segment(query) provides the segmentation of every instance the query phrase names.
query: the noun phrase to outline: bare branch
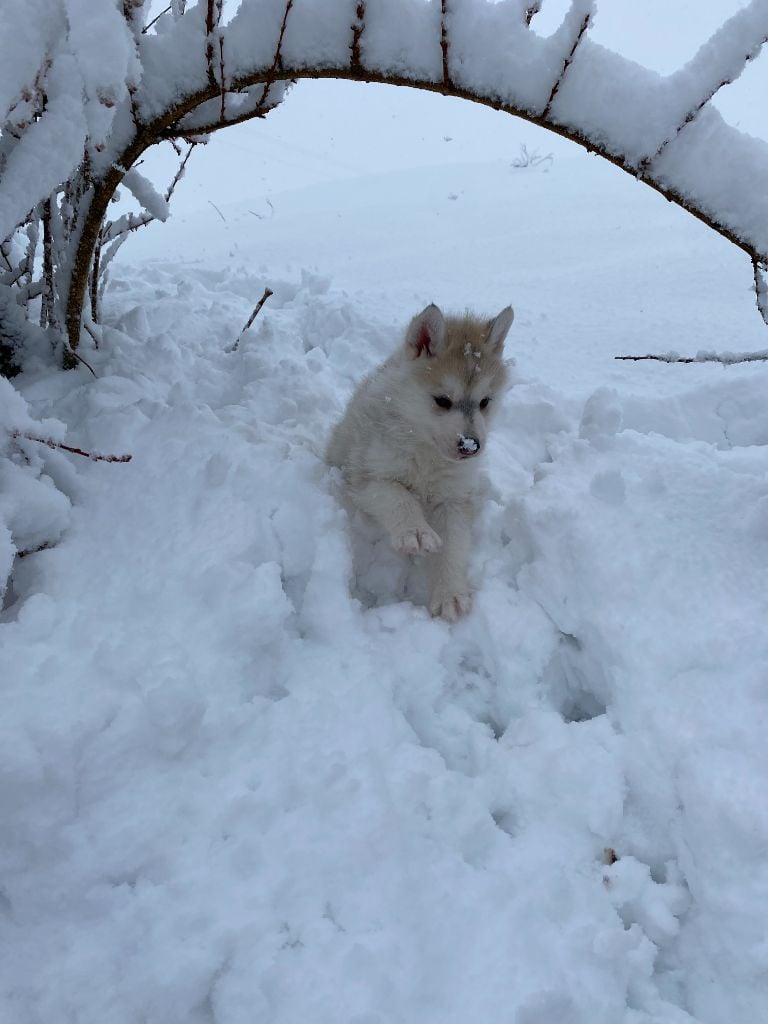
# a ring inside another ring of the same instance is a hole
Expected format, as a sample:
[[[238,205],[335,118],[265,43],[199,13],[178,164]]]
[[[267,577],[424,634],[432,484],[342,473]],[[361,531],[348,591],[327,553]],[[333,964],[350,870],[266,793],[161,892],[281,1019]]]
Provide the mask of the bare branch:
[[[591,22],[591,13],[588,13],[583,19],[570,51],[568,55],[565,59],[559,75],[552,87],[549,97],[541,117],[546,120],[549,116],[552,105],[560,88],[561,84],[574,57],[578,47]]]
[[[228,351],[233,352],[237,350],[240,341],[243,335],[250,327],[263,306],[269,297],[275,293],[267,286],[262,296],[255,307],[248,320],[242,329],[238,337]]]

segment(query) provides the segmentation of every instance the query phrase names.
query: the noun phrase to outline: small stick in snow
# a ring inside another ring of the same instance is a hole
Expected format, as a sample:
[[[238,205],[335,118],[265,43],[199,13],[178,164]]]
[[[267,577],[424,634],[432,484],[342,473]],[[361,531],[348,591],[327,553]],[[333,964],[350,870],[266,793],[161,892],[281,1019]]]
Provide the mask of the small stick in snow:
[[[221,211],[209,198],[208,202],[216,211],[224,222],[226,222],[226,219]]]
[[[98,453],[90,452],[58,442],[51,438],[45,438],[36,436],[22,431],[15,430],[10,433],[13,438],[20,438],[42,444],[52,449],[58,449],[90,459],[92,461],[103,461],[113,463],[126,463],[132,460],[132,454],[116,455],[105,455]]]
[[[263,306],[269,297],[275,293],[267,286],[264,292],[234,343],[228,351],[233,352],[237,350],[239,342],[246,330],[248,330]]]

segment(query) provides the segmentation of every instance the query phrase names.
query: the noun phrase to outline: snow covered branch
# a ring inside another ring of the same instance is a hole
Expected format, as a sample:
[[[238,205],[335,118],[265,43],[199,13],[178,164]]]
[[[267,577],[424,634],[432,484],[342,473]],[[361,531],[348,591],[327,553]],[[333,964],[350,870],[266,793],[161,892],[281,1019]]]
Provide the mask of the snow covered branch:
[[[735,79],[768,41],[768,2],[752,0],[720,27],[684,68],[664,78],[594,43],[587,32],[595,10],[594,0],[572,0],[559,27],[546,38],[531,30],[541,0],[509,0],[501,5],[484,0],[401,0],[393,7],[368,0],[324,0],[323,4],[282,0],[243,0],[227,22],[223,0],[203,0],[191,6],[177,0],[151,18],[145,0],[117,0],[65,15],[62,0],[34,0],[37,20],[24,15],[24,0],[10,0],[0,17],[0,122],[0,287],[12,288],[28,309],[37,286],[30,276],[32,239],[23,234],[31,220],[42,221],[44,322],[53,330],[65,325],[72,351],[78,347],[86,296],[97,313],[103,246],[161,214],[162,198],[132,170],[147,148],[167,139],[198,140],[202,135],[266,114],[282,101],[291,82],[304,78],[334,78],[415,87],[482,103],[546,128],[598,154],[673,201],[743,250],[752,263],[759,310],[768,322],[764,274],[768,256],[768,145],[726,124],[710,102],[720,88]],[[145,212],[107,227],[104,222],[109,202],[126,175]],[[31,46],[17,56],[11,29],[14,16],[32,25]]]
[[[724,365],[732,365],[742,363],[761,361],[768,361],[768,350],[741,353],[701,351],[692,357],[684,357],[673,352],[662,354],[630,355],[615,356],[615,360],[634,361],[657,361],[667,363],[685,364],[715,362]]]

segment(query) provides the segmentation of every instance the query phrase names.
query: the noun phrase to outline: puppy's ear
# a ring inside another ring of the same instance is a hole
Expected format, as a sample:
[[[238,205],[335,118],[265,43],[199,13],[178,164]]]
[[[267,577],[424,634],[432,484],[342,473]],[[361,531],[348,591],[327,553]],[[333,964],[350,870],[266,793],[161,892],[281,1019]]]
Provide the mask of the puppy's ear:
[[[444,316],[438,307],[434,304],[430,304],[410,322],[406,335],[406,349],[413,358],[417,358],[423,354],[427,357],[438,355],[444,346],[446,327]]]
[[[511,306],[507,306],[500,312],[494,320],[490,323],[488,336],[486,344],[493,351],[499,355],[502,351],[505,339],[514,319],[514,312]]]

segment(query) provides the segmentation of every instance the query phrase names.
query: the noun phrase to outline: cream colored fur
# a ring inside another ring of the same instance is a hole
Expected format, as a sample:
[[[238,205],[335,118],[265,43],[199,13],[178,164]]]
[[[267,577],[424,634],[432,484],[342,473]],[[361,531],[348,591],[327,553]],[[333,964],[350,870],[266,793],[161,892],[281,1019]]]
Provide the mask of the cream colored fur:
[[[426,556],[430,580],[430,612],[452,621],[471,610],[472,596],[468,575],[480,464],[489,427],[508,380],[502,346],[514,316],[509,306],[491,321],[468,315],[447,318],[432,304],[411,320],[403,346],[357,387],[339,424],[335,427],[327,451],[327,462],[343,470],[351,500],[387,532],[394,548],[407,555]]]

